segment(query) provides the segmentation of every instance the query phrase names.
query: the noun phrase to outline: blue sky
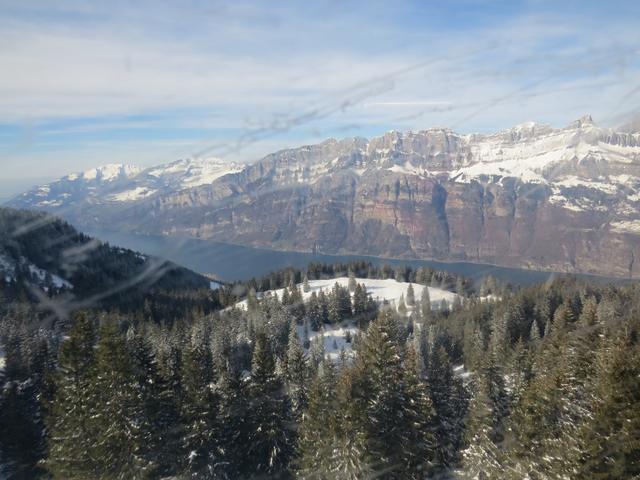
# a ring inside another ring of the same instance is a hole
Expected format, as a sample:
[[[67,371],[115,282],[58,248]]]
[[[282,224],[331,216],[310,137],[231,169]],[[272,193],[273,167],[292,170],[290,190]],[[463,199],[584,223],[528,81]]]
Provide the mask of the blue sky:
[[[171,2],[155,1],[119,2],[0,0],[0,197],[34,183],[112,161],[147,166],[199,154],[249,162],[277,149],[321,141],[325,137],[374,136],[391,129],[416,130],[442,125],[461,132],[491,132],[529,120],[561,126],[588,112],[603,126],[618,126],[634,116],[640,104],[640,3],[609,1],[393,1],[243,2],[191,1]]]

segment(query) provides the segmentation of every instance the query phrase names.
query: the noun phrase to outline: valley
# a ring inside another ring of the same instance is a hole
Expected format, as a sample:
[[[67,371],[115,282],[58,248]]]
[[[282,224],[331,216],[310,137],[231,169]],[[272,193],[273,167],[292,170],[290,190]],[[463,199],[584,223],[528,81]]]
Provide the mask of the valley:
[[[640,271],[640,195],[640,132],[598,127],[588,114],[562,128],[530,122],[490,135],[462,134],[441,128],[404,132],[392,131],[375,138],[328,139],[322,143],[278,151],[250,164],[238,165],[215,158],[190,158],[146,169],[122,165],[109,165],[65,177],[15,197],[8,205],[18,208],[40,209],[57,214],[81,228],[91,230],[106,225],[118,232],[199,239],[283,251],[474,263],[536,270],[636,278]]]

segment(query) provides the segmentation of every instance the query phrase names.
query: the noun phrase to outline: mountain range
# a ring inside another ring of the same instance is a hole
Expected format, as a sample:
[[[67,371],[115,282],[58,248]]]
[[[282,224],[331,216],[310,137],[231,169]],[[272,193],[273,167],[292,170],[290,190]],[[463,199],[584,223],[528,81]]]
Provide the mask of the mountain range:
[[[23,193],[9,202],[11,207],[42,209],[56,214],[81,227],[99,227],[138,233],[183,236],[282,250],[474,262],[566,272],[587,273],[636,278],[640,272],[640,203],[640,133],[635,129],[599,128],[588,114],[562,129],[530,122],[493,134],[460,134],[445,128],[435,128],[414,132],[391,131],[378,138],[330,139],[318,144],[279,151],[248,165],[237,165],[217,159],[188,159],[146,169],[123,165],[109,165],[66,177]]]

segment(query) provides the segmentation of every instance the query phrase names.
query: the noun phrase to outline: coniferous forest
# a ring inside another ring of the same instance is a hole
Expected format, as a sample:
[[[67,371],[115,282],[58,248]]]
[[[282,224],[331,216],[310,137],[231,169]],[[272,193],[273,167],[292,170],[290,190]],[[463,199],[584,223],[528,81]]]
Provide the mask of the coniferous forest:
[[[138,0],[0,0],[0,480],[640,480],[640,0],[396,0],[392,1]]]
[[[2,283],[0,336],[5,359],[0,410],[0,456],[4,478],[115,479],[152,478],[191,478],[214,479],[258,478],[359,479],[363,478],[592,479],[635,479],[640,473],[640,291],[637,285],[605,286],[567,278],[517,290],[488,279],[476,288],[470,282],[428,269],[390,269],[357,263],[348,265],[310,265],[305,272],[289,270],[244,283],[223,286],[215,292],[166,292],[150,296],[139,308],[113,306],[75,311],[68,319],[54,319],[35,304],[15,294],[15,284]],[[464,299],[447,308],[433,308],[427,294],[415,299],[412,287],[405,304],[396,308],[375,302],[355,277],[391,278],[459,290]],[[347,320],[355,321],[359,332],[347,339],[352,348],[329,357],[314,332]],[[309,281],[350,272],[349,287],[337,286],[302,300]],[[285,288],[279,296],[262,293],[272,288]],[[234,307],[243,298],[247,308]]]

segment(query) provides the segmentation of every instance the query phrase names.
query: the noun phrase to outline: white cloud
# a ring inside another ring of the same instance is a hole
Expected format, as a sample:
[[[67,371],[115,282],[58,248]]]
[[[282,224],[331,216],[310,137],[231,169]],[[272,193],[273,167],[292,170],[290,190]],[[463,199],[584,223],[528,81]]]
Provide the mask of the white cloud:
[[[640,99],[629,96],[639,79],[638,48],[640,38],[634,16],[627,12],[601,17],[538,7],[545,4],[532,2],[526,14],[500,15],[483,25],[458,25],[454,19],[440,18],[436,7],[424,7],[424,26],[416,22],[410,4],[380,2],[363,5],[328,2],[305,6],[275,3],[209,4],[158,2],[88,3],[69,1],[38,3],[5,1],[0,9],[0,123],[29,127],[17,139],[0,138],[0,160],[5,172],[19,170],[44,158],[61,173],[76,165],[91,166],[115,156],[127,162],[147,164],[153,160],[169,161],[220,143],[232,159],[252,160],[271,150],[333,135],[368,135],[391,128],[420,129],[436,125],[453,127],[463,131],[488,131],[533,119],[561,126],[584,113],[591,112],[597,122],[611,122]],[[186,134],[161,140],[144,135],[148,130],[182,128]],[[120,129],[141,135],[138,141],[112,136],[109,132]],[[466,1],[461,7],[472,8],[473,2]]]

